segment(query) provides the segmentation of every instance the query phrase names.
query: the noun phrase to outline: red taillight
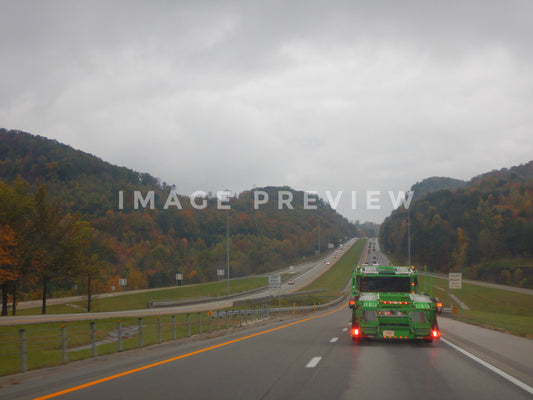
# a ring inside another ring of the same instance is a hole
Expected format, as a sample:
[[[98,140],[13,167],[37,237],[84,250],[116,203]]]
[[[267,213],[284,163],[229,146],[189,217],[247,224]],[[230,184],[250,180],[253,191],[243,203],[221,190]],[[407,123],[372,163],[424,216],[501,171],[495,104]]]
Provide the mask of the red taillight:
[[[351,336],[353,337],[355,337],[359,336],[359,332],[360,333],[358,328],[353,328],[351,331]]]
[[[441,302],[437,302],[436,305],[436,307],[440,308],[444,307],[443,306]]]
[[[350,300],[349,303],[350,306],[354,306],[355,304],[355,300]]]
[[[439,331],[435,329],[433,330],[432,331],[432,337],[435,338],[439,338],[441,335],[440,331]]]

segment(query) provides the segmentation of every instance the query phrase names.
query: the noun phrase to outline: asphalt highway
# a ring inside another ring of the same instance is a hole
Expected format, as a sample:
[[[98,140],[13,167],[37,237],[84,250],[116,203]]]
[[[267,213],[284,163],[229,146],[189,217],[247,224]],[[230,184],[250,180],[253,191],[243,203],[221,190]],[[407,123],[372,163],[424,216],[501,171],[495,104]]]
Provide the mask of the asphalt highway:
[[[499,333],[441,318],[442,339],[432,343],[373,341],[352,342],[349,333],[350,312],[346,304],[332,310],[295,318],[277,317],[242,328],[231,329],[223,333],[204,334],[163,344],[72,363],[66,365],[0,378],[0,400],[87,399],[210,399],[393,399],[397,400],[430,399],[533,399],[533,341]],[[310,265],[296,275],[295,285],[286,286],[281,290],[289,291],[322,273],[325,267],[323,263]],[[376,247],[378,263],[383,256]],[[365,250],[373,259],[375,253]]]
[[[531,399],[533,394],[518,386],[454,348],[446,338],[430,344],[409,342],[386,342],[378,341],[353,343],[348,333],[349,309],[344,305],[334,310],[295,319],[258,324],[248,329],[239,329],[226,335],[199,340],[190,339],[70,364],[38,374],[38,371],[18,377],[17,385],[1,381],[0,398],[13,400],[50,398],[79,400],[100,399],[233,399],[395,399],[399,400],[416,399]]]

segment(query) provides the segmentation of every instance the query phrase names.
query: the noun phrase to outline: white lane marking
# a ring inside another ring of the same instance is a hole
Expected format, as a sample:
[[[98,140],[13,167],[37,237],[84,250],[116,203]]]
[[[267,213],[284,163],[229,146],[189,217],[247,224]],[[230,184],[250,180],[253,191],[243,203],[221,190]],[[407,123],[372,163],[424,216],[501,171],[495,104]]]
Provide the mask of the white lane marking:
[[[496,367],[483,360],[461,348],[449,341],[443,338],[439,339],[456,350],[460,352],[475,361],[487,368],[521,388],[531,394],[533,394],[533,387],[532,387],[510,375]]]
[[[333,343],[334,343],[338,341],[338,337],[334,337],[328,342]]]
[[[343,328],[342,331],[344,332],[348,331],[348,328]]]
[[[306,366],[306,368],[315,368],[318,364],[320,361],[322,357],[313,357]]]

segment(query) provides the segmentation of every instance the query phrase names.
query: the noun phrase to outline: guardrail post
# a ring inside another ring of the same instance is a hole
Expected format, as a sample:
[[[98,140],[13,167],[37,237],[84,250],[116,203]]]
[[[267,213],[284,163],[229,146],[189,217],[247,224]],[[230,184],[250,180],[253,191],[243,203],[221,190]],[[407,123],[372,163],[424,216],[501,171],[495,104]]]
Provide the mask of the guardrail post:
[[[158,344],[161,344],[162,342],[161,322],[160,316],[157,317],[157,322],[158,340]]]
[[[201,313],[198,313],[198,318],[199,332],[201,335],[202,331],[202,324]]]
[[[62,362],[65,363],[67,362],[67,342],[66,331],[66,327],[67,326],[63,325],[61,327],[61,337],[62,357]]]
[[[138,346],[139,348],[143,347],[143,341],[142,324],[142,317],[139,317],[138,320]]]
[[[172,315],[172,334],[173,340],[176,340],[176,324],[175,315]]]
[[[27,372],[27,362],[26,341],[26,334],[25,329],[20,329],[19,332],[20,350],[21,370],[23,372]]]
[[[190,314],[188,313],[186,314],[187,326],[187,336],[190,337],[191,335],[190,318]]]
[[[118,320],[117,333],[118,348],[118,352],[122,352],[123,351],[122,342],[122,327],[121,320]]]
[[[95,326],[95,322],[93,321],[94,322],[90,322],[91,336],[92,352],[92,356],[94,359],[97,355],[96,338]]]

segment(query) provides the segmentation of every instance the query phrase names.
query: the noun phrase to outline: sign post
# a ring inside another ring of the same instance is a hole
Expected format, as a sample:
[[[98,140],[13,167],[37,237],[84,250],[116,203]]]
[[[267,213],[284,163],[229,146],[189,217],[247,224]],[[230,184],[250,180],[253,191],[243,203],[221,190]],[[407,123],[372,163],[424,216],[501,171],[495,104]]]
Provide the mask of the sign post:
[[[272,295],[276,290],[278,293],[278,299],[280,303],[281,285],[281,277],[280,273],[275,275],[270,275],[269,278],[269,290]]]

